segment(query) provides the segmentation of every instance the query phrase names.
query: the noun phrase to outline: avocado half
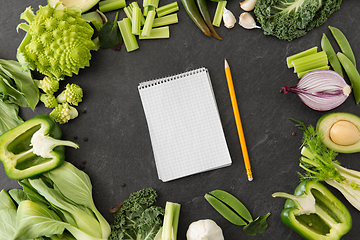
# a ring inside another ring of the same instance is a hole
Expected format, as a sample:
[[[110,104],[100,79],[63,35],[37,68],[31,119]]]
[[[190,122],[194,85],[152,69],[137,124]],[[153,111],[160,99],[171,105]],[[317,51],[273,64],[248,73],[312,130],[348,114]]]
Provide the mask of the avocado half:
[[[360,140],[349,145],[341,145],[335,142],[331,139],[331,135],[330,133],[331,129],[334,125],[340,121],[346,121],[353,124],[356,128],[360,135],[360,117],[350,113],[342,112],[333,112],[324,115],[318,120],[316,128],[321,135],[323,144],[330,149],[340,153],[349,153],[360,152]]]
[[[67,7],[75,6],[82,10],[81,11],[81,12],[85,12],[89,10],[99,2],[101,0],[48,0],[48,4],[53,7],[57,5],[57,9],[63,9]]]

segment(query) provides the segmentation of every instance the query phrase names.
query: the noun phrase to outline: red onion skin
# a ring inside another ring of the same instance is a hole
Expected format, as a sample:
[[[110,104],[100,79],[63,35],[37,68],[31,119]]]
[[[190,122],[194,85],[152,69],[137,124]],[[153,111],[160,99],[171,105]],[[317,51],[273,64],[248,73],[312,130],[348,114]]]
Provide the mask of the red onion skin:
[[[330,70],[316,70],[308,73],[303,76],[300,80],[297,85],[288,87],[289,86],[285,86],[281,88],[284,93],[285,94],[289,92],[295,94],[299,96],[302,102],[310,108],[317,111],[328,111],[333,109],[339,106],[347,99],[349,95],[344,94],[343,89],[348,86],[344,79],[337,72]]]

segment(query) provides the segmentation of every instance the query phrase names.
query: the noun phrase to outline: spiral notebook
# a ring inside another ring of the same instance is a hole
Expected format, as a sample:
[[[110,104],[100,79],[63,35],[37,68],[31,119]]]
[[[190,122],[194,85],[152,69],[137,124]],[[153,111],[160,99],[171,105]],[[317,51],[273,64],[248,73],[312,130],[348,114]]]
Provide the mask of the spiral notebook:
[[[165,182],[194,174],[228,166],[232,163],[225,138],[210,78],[207,68],[199,68],[197,69],[168,77],[148,81],[140,83],[138,88],[148,126],[156,166],[159,179]]]

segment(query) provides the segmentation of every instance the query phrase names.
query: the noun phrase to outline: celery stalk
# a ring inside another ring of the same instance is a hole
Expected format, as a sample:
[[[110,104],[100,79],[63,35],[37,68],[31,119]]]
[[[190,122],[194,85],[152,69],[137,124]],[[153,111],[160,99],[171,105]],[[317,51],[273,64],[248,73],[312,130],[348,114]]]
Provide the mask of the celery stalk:
[[[132,12],[135,7],[136,7],[140,9],[140,16],[141,22],[141,26],[144,25],[145,21],[145,19],[137,2],[133,2],[129,5],[132,7]]]
[[[307,73],[311,71],[318,70],[329,70],[330,68],[331,67],[327,65],[325,66],[324,66],[316,68],[301,72],[297,73],[298,78],[300,78],[306,74]]]
[[[306,71],[312,69],[325,66],[328,65],[328,59],[326,53],[323,51],[320,52],[296,59],[293,60],[292,63],[294,67],[294,72],[297,73]]]
[[[143,0],[143,7],[151,6],[155,8],[157,8],[159,4],[159,0]]]
[[[174,2],[163,6],[156,9],[157,15],[159,17],[161,17],[177,11],[179,10],[179,8],[177,2]]]
[[[146,36],[140,35],[139,38],[140,40],[145,39],[154,39],[169,38],[170,35],[169,30],[169,26],[163,26],[165,27],[153,28],[151,31],[150,36]]]
[[[128,6],[123,9],[128,19],[129,18],[132,22],[132,10],[131,6]]]
[[[141,10],[137,5],[133,6],[132,19],[131,18],[132,26],[132,34],[136,35],[140,35],[141,23]]]
[[[172,24],[177,23],[178,23],[178,20],[177,13],[174,13],[169,15],[157,18],[154,19],[153,26],[152,26],[153,28],[163,26]]]
[[[163,222],[161,239],[174,240],[178,239],[177,238],[178,220],[179,222],[180,209],[181,205],[177,203],[167,202],[166,201],[165,209],[165,213]]]
[[[125,46],[128,52],[135,50],[139,48],[135,35],[132,34],[131,20],[128,18],[123,18],[122,20],[117,22],[121,32]]]
[[[99,10],[104,13],[107,12],[116,10],[122,8],[126,7],[126,1],[124,0],[104,0],[99,2]]]
[[[286,58],[286,60],[288,68],[290,68],[294,67],[292,63],[293,60],[313,54],[317,53],[318,48],[316,45],[315,47],[311,48],[296,54],[290,56]]]
[[[213,26],[219,27],[221,23],[223,15],[224,9],[226,7],[227,1],[220,1],[217,3],[217,7],[214,15],[213,22],[212,21]]]
[[[145,37],[149,37],[152,29],[153,21],[154,23],[155,14],[156,14],[155,10],[151,10],[150,12],[149,10],[147,17],[146,17],[142,32],[141,31],[141,36]]]
[[[155,7],[151,6],[146,6],[144,7],[143,16],[147,16],[148,12],[152,10],[155,10]]]

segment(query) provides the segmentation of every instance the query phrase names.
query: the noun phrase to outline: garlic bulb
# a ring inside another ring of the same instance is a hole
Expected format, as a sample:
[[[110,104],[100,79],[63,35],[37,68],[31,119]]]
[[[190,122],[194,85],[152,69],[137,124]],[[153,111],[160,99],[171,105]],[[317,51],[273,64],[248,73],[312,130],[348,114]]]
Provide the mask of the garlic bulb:
[[[245,11],[252,11],[254,9],[257,2],[257,0],[246,0],[242,2],[240,2],[240,7]]]
[[[251,14],[247,12],[245,12],[241,14],[239,18],[239,24],[244,28],[249,29],[258,28],[262,28],[258,26],[257,26],[255,21]]]
[[[223,19],[225,27],[230,28],[234,27],[234,26],[236,22],[235,16],[234,16],[232,12],[225,8],[224,7],[223,18]]]
[[[188,230],[186,234],[187,240],[224,240],[222,230],[213,220],[209,219],[205,219],[203,220],[199,220],[190,224]]]

